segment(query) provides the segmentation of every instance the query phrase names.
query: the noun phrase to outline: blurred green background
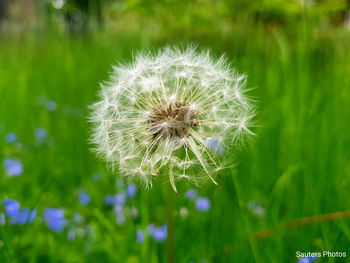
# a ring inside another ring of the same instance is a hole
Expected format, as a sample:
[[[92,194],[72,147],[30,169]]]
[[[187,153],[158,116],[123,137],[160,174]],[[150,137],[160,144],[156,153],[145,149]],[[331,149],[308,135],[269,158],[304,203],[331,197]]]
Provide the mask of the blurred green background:
[[[197,190],[197,196],[208,198],[212,206],[206,211],[197,211],[196,198],[188,199],[185,193],[194,186],[182,184],[175,199],[175,248],[176,262],[300,262],[295,252],[321,251],[346,252],[347,258],[318,258],[316,262],[350,262],[350,218],[345,218],[290,228],[279,228],[280,224],[299,218],[350,210],[350,0],[199,0],[195,1],[91,0],[0,0],[0,262],[166,262],[166,241],[149,235],[149,226],[162,227],[167,221],[166,203],[163,192],[165,185],[157,184],[150,191],[137,187],[136,195],[130,194],[130,186],[118,174],[107,170],[104,163],[91,152],[88,142],[90,125],[87,121],[88,105],[96,101],[100,82],[107,80],[113,64],[131,61],[133,54],[140,50],[155,50],[166,45],[198,44],[199,49],[210,48],[217,57],[224,53],[238,71],[248,75],[248,88],[254,88],[249,94],[258,101],[259,112],[257,116],[256,139],[254,145],[233,153],[237,165],[225,173],[219,189],[210,183]],[[17,200],[21,206],[36,210],[36,217],[32,222],[18,223],[7,214],[8,199]],[[63,230],[54,232],[43,215],[48,207],[64,210]],[[106,195],[129,194],[121,208],[106,205]],[[256,232],[276,227],[272,234],[262,239],[253,237]],[[11,175],[11,167],[17,171],[17,176]]]

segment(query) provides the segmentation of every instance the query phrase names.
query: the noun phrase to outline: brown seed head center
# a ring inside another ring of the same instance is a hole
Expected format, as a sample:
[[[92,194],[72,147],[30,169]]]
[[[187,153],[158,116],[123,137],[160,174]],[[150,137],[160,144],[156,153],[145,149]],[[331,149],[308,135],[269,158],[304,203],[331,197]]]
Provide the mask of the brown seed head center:
[[[188,105],[181,102],[176,102],[165,107],[163,106],[153,108],[151,112],[147,121],[149,125],[148,128],[149,132],[156,137],[165,135],[166,136],[175,136],[182,137],[190,135],[191,129],[198,126],[197,113]]]

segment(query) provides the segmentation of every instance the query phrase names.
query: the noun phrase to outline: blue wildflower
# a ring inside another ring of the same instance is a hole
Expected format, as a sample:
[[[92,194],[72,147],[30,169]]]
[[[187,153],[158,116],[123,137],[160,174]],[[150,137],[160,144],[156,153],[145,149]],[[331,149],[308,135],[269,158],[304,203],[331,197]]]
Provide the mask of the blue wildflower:
[[[5,225],[6,222],[5,215],[4,213],[0,213],[0,225]]]
[[[125,216],[123,212],[119,213],[116,215],[116,221],[118,225],[121,225],[125,223],[126,221],[126,220]]]
[[[18,212],[20,208],[20,203],[18,201],[11,199],[6,199],[4,200],[5,212],[7,216],[15,216]]]
[[[123,205],[125,204],[125,200],[126,198],[125,193],[118,193],[120,194],[112,195],[107,195],[105,198],[105,205],[109,206],[113,206],[117,204]]]
[[[38,99],[39,104],[45,107],[47,110],[52,111],[56,110],[57,108],[57,104],[56,102],[45,97],[42,97]]]
[[[67,223],[66,219],[64,217],[64,210],[60,209],[50,208],[46,208],[44,211],[44,219],[48,227],[55,232],[62,232]]]
[[[47,110],[51,111],[55,111],[57,108],[57,103],[55,101],[51,100],[46,100],[44,106],[45,106]]]
[[[218,144],[218,140],[211,138],[207,138],[206,141],[207,146],[212,150],[215,151],[217,148]]]
[[[309,257],[303,257],[305,258],[301,258],[298,262],[299,263],[311,263],[311,261]]]
[[[111,206],[115,205],[115,195],[107,195],[106,197],[105,195],[104,201],[106,206]]]
[[[166,240],[167,236],[167,226],[165,223],[163,226],[156,228],[153,234],[153,237],[156,242],[164,242],[162,241]]]
[[[20,176],[23,172],[23,166],[21,162],[19,160],[11,158],[6,158],[3,163],[3,165],[6,171],[6,174],[9,176]]]
[[[147,231],[149,235],[153,236],[154,232],[156,228],[154,224],[150,224],[147,228]]]
[[[222,143],[220,143],[217,139],[213,138],[207,138],[206,141],[207,146],[213,151],[216,153],[221,154],[224,152],[224,148]]]
[[[123,207],[124,209],[123,205],[119,204],[116,204],[113,209],[113,212],[116,214],[122,213],[123,211]]]
[[[132,198],[133,197],[136,195],[137,190],[136,185],[132,184],[131,184],[127,186],[127,193],[128,197]]]
[[[34,221],[36,217],[37,211],[36,209],[33,209],[30,213],[28,217],[28,223],[30,223]]]
[[[138,243],[143,243],[144,241],[144,235],[142,230],[137,230],[136,233],[136,239]]]
[[[125,204],[125,200],[126,198],[125,193],[120,193],[116,195],[115,198],[116,204],[120,204],[121,205]]]
[[[32,210],[32,211],[28,208],[22,208],[16,213],[17,214],[13,216],[12,215],[10,220],[11,224],[17,224],[22,225],[27,223],[31,223],[36,217],[36,209]]]
[[[74,230],[73,229],[69,231],[68,230],[67,236],[67,240],[70,241],[74,241],[76,238],[76,234]]]
[[[186,198],[189,199],[194,199],[197,195],[197,191],[195,189],[191,189],[187,191],[185,195]]]
[[[252,201],[248,203],[248,208],[256,215],[261,217],[265,216],[265,210],[261,204],[257,201]]]
[[[37,128],[35,132],[35,136],[37,141],[41,141],[45,139],[47,135],[46,130],[46,129],[42,127],[38,127],[40,128]]]
[[[20,204],[18,201],[10,199],[5,199],[4,203],[6,215],[10,217],[10,223],[13,224],[18,224],[22,225],[26,223],[31,223],[36,217],[36,209],[32,210],[32,211],[28,208],[21,208],[20,210]]]
[[[198,197],[196,200],[195,206],[198,211],[205,211],[209,210],[211,204],[209,199],[202,197]]]
[[[72,216],[72,221],[75,223],[80,223],[81,222],[83,218],[80,214],[76,212],[76,214],[75,212]]]
[[[79,194],[79,200],[80,204],[85,205],[89,204],[90,202],[90,196],[87,192],[83,191]]]
[[[167,237],[167,226],[165,223],[163,226],[159,227],[155,227],[155,225],[154,224],[150,224],[147,228],[147,233],[148,231],[149,235],[153,237],[156,242],[160,242],[164,241]]]
[[[304,257],[299,259],[298,263],[310,263],[314,261],[317,261],[318,258],[316,256],[312,256],[310,257]]]
[[[7,143],[12,143],[16,141],[17,139],[17,137],[15,133],[13,132],[11,132],[7,134],[6,133],[5,140]]]
[[[311,256],[310,259],[311,261],[315,261],[319,258],[316,256]]]

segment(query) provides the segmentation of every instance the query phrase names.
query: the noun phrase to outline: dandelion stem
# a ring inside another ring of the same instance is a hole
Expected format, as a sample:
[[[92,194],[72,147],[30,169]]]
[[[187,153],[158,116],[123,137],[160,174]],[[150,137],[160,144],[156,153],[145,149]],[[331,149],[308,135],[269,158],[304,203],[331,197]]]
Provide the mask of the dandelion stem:
[[[167,198],[167,232],[168,230],[167,237],[167,262],[170,263],[175,263],[175,252],[174,243],[175,239],[174,212],[174,191],[171,187],[167,187],[166,200]]]

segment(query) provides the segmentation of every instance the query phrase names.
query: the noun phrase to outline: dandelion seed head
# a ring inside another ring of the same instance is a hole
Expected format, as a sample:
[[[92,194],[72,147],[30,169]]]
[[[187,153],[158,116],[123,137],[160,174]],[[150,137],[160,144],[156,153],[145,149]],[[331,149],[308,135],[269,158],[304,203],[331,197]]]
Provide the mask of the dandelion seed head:
[[[134,179],[143,183],[148,187],[152,185],[152,181],[161,178],[167,178],[176,192],[176,182],[183,179],[189,180],[197,185],[208,179],[216,184],[215,177],[221,166],[222,158],[220,145],[226,147],[240,147],[254,135],[250,129],[255,110],[252,102],[245,94],[246,76],[238,74],[235,70],[230,68],[225,58],[213,59],[209,52],[198,52],[196,48],[190,47],[183,50],[175,48],[166,47],[156,54],[146,53],[140,53],[135,56],[132,64],[115,66],[109,82],[101,86],[100,101],[91,106],[92,110],[90,119],[93,124],[93,129],[91,141],[95,146],[95,151],[113,167],[117,169],[128,178]],[[208,138],[218,138],[217,141],[208,142]]]

